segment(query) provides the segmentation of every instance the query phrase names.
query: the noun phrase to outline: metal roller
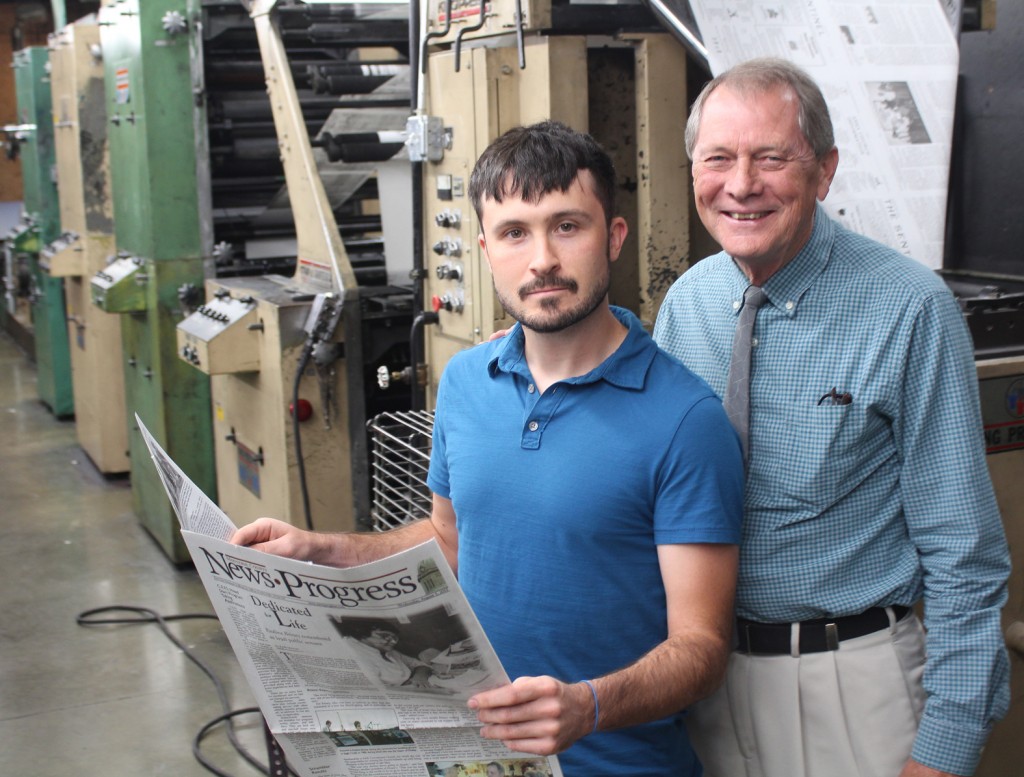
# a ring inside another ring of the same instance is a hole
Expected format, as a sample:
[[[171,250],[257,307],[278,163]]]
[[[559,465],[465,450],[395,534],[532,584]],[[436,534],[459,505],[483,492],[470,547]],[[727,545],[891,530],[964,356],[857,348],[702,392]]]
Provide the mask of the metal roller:
[[[404,148],[405,133],[394,131],[383,131],[381,132],[356,132],[333,134],[326,132],[321,133],[313,142],[314,147],[322,147],[326,152],[330,162],[342,161],[350,163],[359,162],[377,162],[389,160]]]

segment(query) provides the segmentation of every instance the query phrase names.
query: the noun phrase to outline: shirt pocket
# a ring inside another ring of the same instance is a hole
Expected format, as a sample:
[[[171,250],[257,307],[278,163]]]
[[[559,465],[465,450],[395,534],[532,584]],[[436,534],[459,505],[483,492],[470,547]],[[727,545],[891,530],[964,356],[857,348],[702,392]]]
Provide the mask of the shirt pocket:
[[[768,438],[760,449],[769,451],[769,461],[759,460],[750,473],[755,483],[767,490],[768,501],[772,507],[781,507],[783,523],[796,522],[819,514],[842,498],[862,477],[862,441],[868,422],[867,410],[854,402],[844,405],[820,404],[810,399],[799,402],[780,403],[769,409],[770,416],[765,426]]]

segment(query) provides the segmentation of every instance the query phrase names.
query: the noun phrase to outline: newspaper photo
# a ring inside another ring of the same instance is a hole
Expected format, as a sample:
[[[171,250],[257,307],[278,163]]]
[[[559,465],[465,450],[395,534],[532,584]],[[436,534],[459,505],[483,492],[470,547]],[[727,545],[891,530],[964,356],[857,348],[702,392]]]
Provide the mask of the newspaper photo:
[[[229,543],[236,526],[176,465],[135,416],[177,516],[192,560],[270,729],[286,755],[291,772],[308,777],[488,777],[492,774],[562,777],[557,758],[520,754],[478,734],[480,724],[465,702],[477,692],[506,684],[509,680],[437,543],[433,540],[370,564],[341,569],[278,557]]]

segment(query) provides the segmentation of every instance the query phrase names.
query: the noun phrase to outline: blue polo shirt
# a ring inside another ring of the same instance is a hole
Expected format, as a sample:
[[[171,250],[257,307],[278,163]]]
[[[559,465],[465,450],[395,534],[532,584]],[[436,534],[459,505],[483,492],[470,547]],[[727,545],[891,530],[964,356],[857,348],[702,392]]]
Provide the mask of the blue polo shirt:
[[[617,351],[593,371],[537,391],[525,360],[523,331],[517,324],[506,338],[459,353],[448,364],[440,382],[428,486],[454,503],[459,537],[459,580],[510,677],[548,675],[570,682],[601,676],[631,663],[667,638],[665,597],[656,549],[658,544],[739,542],[744,472],[737,440],[717,397],[703,381],[657,347],[631,312],[612,308],[629,333]],[[678,714],[647,725],[587,736],[559,757],[566,776],[619,775],[688,777],[700,773]]]

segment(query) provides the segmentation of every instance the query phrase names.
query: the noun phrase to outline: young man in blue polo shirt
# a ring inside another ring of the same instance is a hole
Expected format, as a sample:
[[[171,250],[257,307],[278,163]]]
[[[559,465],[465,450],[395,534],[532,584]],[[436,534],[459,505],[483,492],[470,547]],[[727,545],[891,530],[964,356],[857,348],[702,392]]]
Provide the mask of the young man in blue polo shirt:
[[[460,353],[448,363],[439,386],[429,484],[434,492],[432,516],[412,525],[379,535],[316,535],[265,518],[239,531],[234,541],[274,553],[342,566],[373,560],[433,537],[441,544],[498,655],[515,682],[470,698],[482,724],[481,734],[522,752],[558,754],[566,777],[604,775],[687,777],[700,772],[680,719],[686,706],[710,693],[720,681],[729,649],[742,497],[742,463],[737,439],[714,392],[679,363],[658,349],[634,315],[609,305],[610,266],[618,257],[628,226],[614,212],[615,177],[610,158],[591,138],[554,121],[509,131],[489,146],[473,170],[469,192],[481,224],[480,242],[502,304],[519,323],[503,338]]]

